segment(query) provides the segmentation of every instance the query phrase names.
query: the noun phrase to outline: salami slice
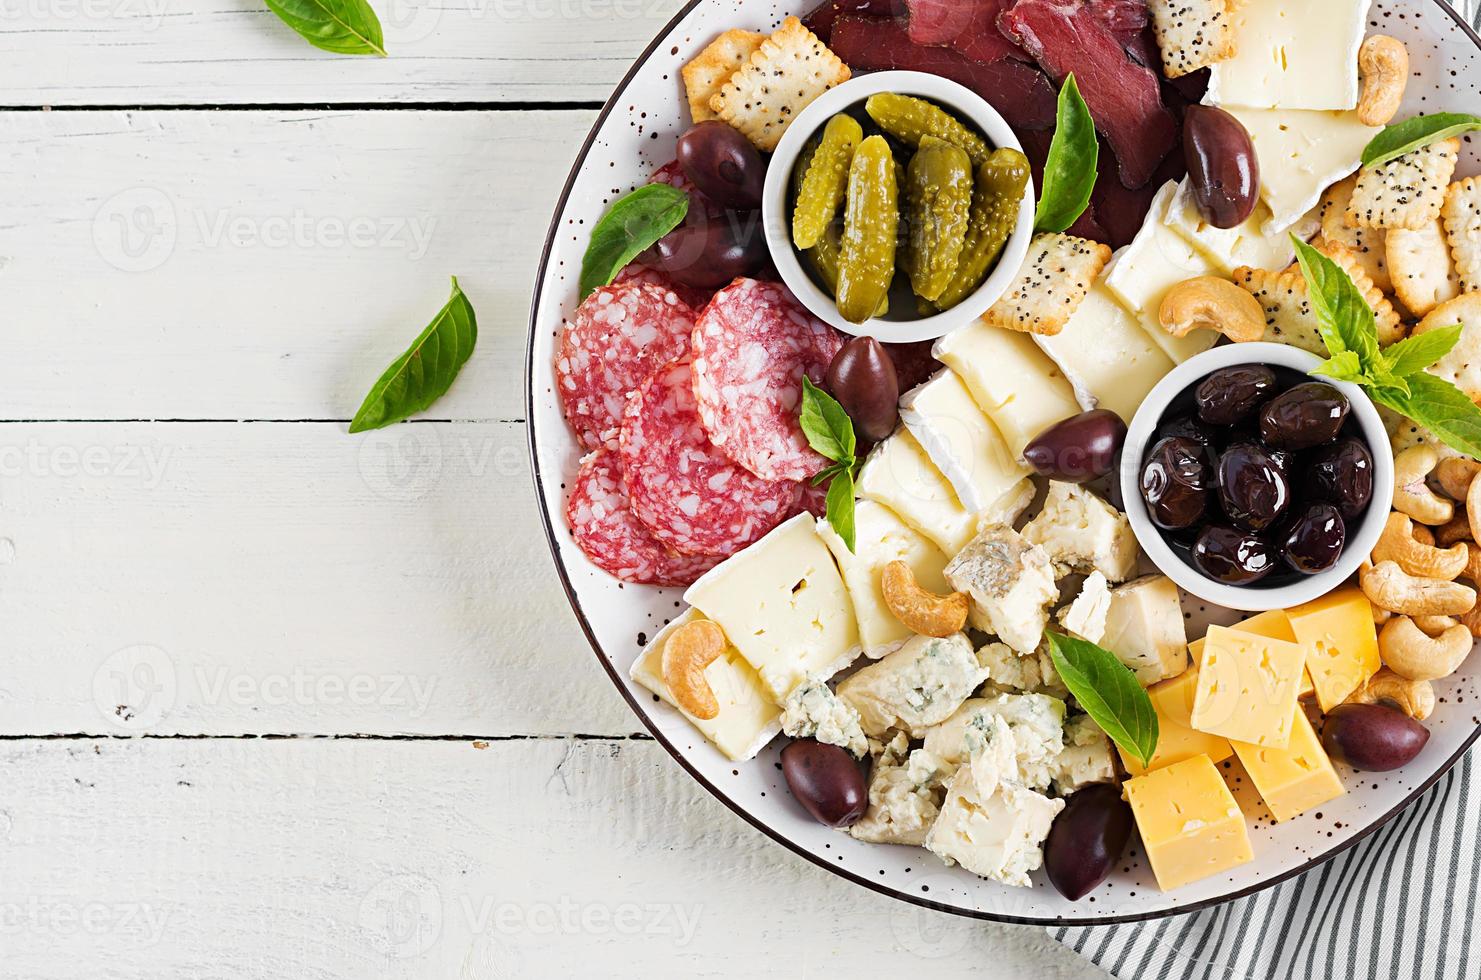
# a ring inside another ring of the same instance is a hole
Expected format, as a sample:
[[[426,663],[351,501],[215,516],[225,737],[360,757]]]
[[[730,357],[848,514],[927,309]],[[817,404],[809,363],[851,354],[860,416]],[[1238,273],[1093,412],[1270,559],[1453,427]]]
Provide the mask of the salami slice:
[[[663,272],[640,265],[635,262],[627,266],[617,274],[612,285],[618,285],[629,282],[648,283],[673,292],[694,311],[699,311],[706,305],[713,294],[714,290],[686,286],[672,282]]]
[[[690,363],[679,361],[657,371],[628,403],[621,432],[621,450],[625,479],[634,513],[663,543],[682,553],[728,557],[763,536],[793,513],[801,490],[796,483],[765,481],[739,467],[711,444],[700,422],[695,404]]]
[[[812,486],[810,482],[800,483],[801,493],[799,501],[794,510],[794,515],[806,512],[817,518],[826,518],[827,483],[822,486]]]
[[[583,461],[567,504],[567,519],[576,543],[594,564],[625,582],[665,586],[687,586],[722,560],[715,557],[681,555],[664,546],[636,517],[631,510],[624,482],[620,455],[614,451],[600,450]]]
[[[688,353],[694,320],[693,310],[672,291],[647,282],[632,282],[597,289],[583,302],[564,328],[556,361],[557,380],[564,413],[584,449],[617,449],[623,409],[627,398],[653,370]]]
[[[810,448],[798,422],[804,373],[818,383],[843,342],[837,332],[808,313],[782,285],[740,278],[714,296],[697,321],[694,336],[694,369],[695,393],[702,422],[712,441],[730,458],[758,476],[772,480],[802,480],[812,477],[830,462]]]

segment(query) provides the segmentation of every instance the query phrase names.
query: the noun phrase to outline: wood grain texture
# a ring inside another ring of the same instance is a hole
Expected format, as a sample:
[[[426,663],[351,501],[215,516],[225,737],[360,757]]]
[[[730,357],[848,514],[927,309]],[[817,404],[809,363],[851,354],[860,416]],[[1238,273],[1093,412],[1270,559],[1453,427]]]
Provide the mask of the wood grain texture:
[[[650,39],[684,4],[679,0],[377,0],[389,58],[340,57],[314,49],[255,0],[7,0],[0,10],[0,102],[6,105],[208,105],[523,101],[603,101]]]

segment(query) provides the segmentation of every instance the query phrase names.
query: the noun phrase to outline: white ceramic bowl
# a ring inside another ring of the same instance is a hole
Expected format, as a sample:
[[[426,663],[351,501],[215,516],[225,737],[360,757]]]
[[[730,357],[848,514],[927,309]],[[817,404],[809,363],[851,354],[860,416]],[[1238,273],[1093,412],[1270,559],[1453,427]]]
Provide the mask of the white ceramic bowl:
[[[1206,376],[1228,366],[1265,364],[1308,373],[1322,361],[1305,350],[1274,343],[1245,343],[1216,347],[1185,361],[1161,380],[1138,408],[1127,435],[1119,474],[1124,508],[1141,547],[1159,569],[1190,594],[1224,607],[1252,611],[1290,608],[1330,592],[1351,577],[1372,550],[1383,530],[1393,493],[1394,469],[1386,431],[1374,405],[1359,386],[1324,378],[1313,378],[1336,386],[1351,403],[1351,418],[1356,422],[1373,456],[1373,501],[1356,527],[1349,527],[1345,548],[1337,563],[1327,571],[1278,586],[1232,586],[1207,579],[1168,545],[1163,533],[1151,521],[1139,487],[1141,464],[1169,402]]]
[[[977,127],[995,148],[1008,147],[1022,151],[1021,143],[999,113],[986,101],[962,85],[942,77],[914,71],[887,71],[855,77],[822,95],[801,112],[785,132],[769,163],[763,194],[763,222],[769,253],[784,283],[813,314],[838,329],[854,335],[871,336],[885,342],[909,342],[935,339],[980,317],[1007,289],[1025,259],[1033,230],[1035,190],[1031,179],[1026,189],[1017,224],[993,270],[976,290],[953,308],[929,317],[917,317],[913,304],[899,301],[893,294],[890,313],[857,325],[839,314],[834,299],[821,289],[804,269],[791,239],[791,219],[788,199],[793,170],[807,140],[834,115],[880,92],[892,92],[926,99]]]

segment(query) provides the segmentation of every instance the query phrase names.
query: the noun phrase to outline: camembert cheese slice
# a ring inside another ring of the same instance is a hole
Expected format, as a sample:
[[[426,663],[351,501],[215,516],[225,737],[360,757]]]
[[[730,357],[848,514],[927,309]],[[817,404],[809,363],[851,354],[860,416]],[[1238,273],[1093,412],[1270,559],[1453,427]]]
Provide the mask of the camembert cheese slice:
[[[961,502],[975,515],[994,510],[1021,489],[1030,472],[1009,450],[1000,433],[979,407],[960,378],[949,370],[944,370],[900,398],[900,418],[935,465],[951,484]]]
[[[951,486],[908,430],[901,428],[871,451],[860,471],[857,482],[858,493],[863,498],[886,506],[912,527],[934,542],[945,553],[954,555],[964,547],[976,533],[976,519],[961,503]]]
[[[1270,235],[1290,228],[1316,207],[1326,189],[1360,168],[1362,150],[1383,128],[1362,125],[1355,111],[1332,112],[1229,107],[1229,111],[1237,117],[1249,133],[1260,164],[1261,198],[1272,214],[1262,230]]]
[[[1236,52],[1231,57],[1212,66],[1205,102],[1212,105],[1302,110],[1351,110],[1357,106],[1359,97],[1358,51],[1366,33],[1370,0],[1322,0],[1318,2],[1293,2],[1289,0],[1244,0],[1231,11]]]
[[[1101,283],[1092,286],[1083,302],[1061,332],[1055,336],[1034,335],[1033,340],[1062,369],[1083,409],[1101,407],[1113,411],[1129,423],[1137,409],[1150,391],[1175,365],[1142,328],[1136,318],[1122,306]]]

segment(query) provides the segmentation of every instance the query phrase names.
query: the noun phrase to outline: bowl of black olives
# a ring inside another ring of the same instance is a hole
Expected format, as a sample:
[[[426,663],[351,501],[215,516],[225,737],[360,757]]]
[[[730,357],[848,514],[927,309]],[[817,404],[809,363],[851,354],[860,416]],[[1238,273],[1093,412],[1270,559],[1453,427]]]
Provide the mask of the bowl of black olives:
[[[1166,376],[1140,406],[1128,432],[1119,473],[1125,509],[1142,548],[1160,569],[1188,593],[1225,607],[1251,611],[1288,608],[1326,594],[1354,574],[1380,537],[1393,494],[1393,465],[1386,432],[1375,407],[1358,386],[1310,374],[1322,361],[1304,350],[1279,344],[1249,343],[1217,347],[1187,361]]]

